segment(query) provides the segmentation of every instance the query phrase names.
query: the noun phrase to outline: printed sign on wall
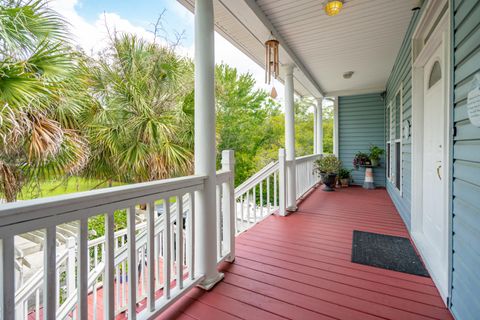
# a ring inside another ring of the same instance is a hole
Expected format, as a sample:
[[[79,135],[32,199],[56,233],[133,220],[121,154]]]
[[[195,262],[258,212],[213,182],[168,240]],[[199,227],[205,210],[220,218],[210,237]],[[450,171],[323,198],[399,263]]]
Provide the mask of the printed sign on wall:
[[[471,123],[475,126],[480,127],[480,73],[477,73],[472,81],[472,85],[471,90],[468,95],[467,103],[467,107],[469,119]]]

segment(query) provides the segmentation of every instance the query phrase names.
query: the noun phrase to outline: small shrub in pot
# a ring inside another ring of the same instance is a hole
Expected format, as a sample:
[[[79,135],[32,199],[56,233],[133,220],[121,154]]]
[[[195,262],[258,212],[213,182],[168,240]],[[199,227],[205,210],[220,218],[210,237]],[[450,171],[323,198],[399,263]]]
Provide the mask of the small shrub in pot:
[[[348,187],[350,182],[351,174],[351,170],[345,169],[346,168],[341,168],[338,173],[338,176],[342,187]]]
[[[316,160],[314,164],[314,170],[321,178],[325,186],[324,191],[334,191],[336,180],[337,175],[341,167],[341,161],[334,155],[328,155]]]

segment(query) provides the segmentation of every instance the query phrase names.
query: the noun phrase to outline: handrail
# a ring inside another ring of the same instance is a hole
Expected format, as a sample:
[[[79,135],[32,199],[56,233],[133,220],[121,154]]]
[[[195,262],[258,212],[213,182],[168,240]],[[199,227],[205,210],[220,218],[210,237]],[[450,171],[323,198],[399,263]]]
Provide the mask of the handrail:
[[[107,206],[110,204],[133,200],[137,198],[144,198],[147,203],[149,198],[155,198],[156,195],[163,193],[170,193],[189,187],[203,186],[206,176],[187,176],[183,177],[162,180],[115,187],[109,188],[50,197],[4,204],[0,208],[0,228],[11,225],[54,216],[80,210],[94,209],[101,206]]]
[[[278,169],[278,161],[274,161],[276,162],[271,162],[264,167],[241,184],[235,188],[235,197],[237,197],[241,195],[247,191],[249,189],[250,189],[260,181],[261,181]]]

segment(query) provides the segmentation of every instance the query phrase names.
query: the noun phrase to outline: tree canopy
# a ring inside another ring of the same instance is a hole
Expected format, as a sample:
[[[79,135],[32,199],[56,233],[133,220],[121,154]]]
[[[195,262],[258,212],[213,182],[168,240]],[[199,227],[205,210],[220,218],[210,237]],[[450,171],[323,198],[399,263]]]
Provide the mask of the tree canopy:
[[[93,58],[78,51],[70,44],[65,21],[40,0],[25,1],[0,1],[0,197],[13,202],[25,185],[52,179],[65,180],[73,176],[104,182],[132,183],[193,174],[194,86],[194,64],[190,59],[180,56],[172,45],[148,41],[131,34],[113,33],[105,50]],[[232,149],[236,152],[236,184],[240,183],[278,156],[278,149],[284,145],[284,117],[280,104],[271,98],[266,91],[258,88],[252,74],[242,74],[226,64],[216,65],[217,162],[219,166],[221,150]],[[313,153],[313,118],[310,99],[299,99],[296,103],[296,147],[298,156]],[[333,119],[327,108],[324,115],[325,151],[331,151]]]

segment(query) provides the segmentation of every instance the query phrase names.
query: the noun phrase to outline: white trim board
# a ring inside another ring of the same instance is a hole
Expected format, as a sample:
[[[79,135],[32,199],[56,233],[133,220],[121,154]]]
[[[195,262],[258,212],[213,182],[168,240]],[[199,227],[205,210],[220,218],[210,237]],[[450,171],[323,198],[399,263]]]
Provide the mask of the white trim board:
[[[450,50],[451,42],[450,35],[451,29],[449,11],[444,10],[447,0],[428,1],[412,38],[412,55],[413,59],[412,72],[412,141],[411,218],[411,231],[412,237],[425,263],[428,270],[440,293],[444,302],[448,300],[451,262],[448,255],[451,250],[451,225],[449,214],[451,194],[450,187],[451,174],[450,167],[450,151],[452,147],[450,142],[451,128],[447,125],[444,139],[443,166],[444,178],[442,178],[445,197],[443,205],[446,230],[439,248],[440,252],[436,255],[427,241],[423,232],[423,169],[424,113],[424,66],[438,48],[442,45],[444,65],[442,67],[443,72],[442,79],[444,87],[445,116],[444,121],[448,124],[451,118],[449,101],[451,92],[450,87]],[[441,13],[445,14],[432,31],[432,27]],[[424,42],[427,36],[429,41]]]

